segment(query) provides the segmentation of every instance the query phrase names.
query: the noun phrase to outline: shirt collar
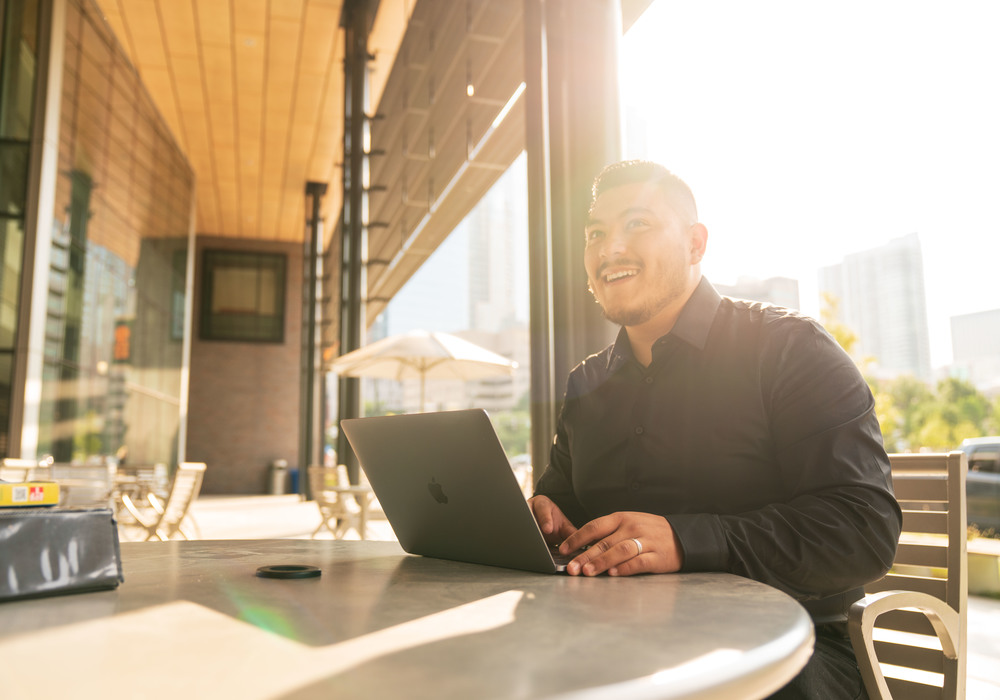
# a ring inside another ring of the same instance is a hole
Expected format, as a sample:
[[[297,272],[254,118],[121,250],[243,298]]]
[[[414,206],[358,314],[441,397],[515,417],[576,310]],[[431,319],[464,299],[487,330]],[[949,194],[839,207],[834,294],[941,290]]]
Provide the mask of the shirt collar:
[[[704,349],[716,312],[723,298],[707,279],[703,276],[682,310],[673,328],[664,338],[673,336],[699,349]],[[626,330],[623,326],[619,331],[608,360],[608,371],[615,371],[624,362],[633,356]]]
[[[680,315],[669,335],[673,335],[699,349],[704,349],[717,310],[721,302],[722,297],[707,279],[703,276],[695,290],[682,310]]]

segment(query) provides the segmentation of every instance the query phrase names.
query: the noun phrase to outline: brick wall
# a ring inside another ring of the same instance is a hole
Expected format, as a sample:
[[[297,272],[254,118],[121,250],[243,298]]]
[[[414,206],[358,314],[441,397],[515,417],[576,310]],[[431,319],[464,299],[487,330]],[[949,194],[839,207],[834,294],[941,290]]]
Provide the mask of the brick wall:
[[[244,494],[267,493],[269,486],[269,466],[274,459],[285,459],[291,467],[297,466],[300,409],[299,400],[301,333],[302,245],[295,244],[199,237],[197,243],[194,304],[195,314],[191,353],[190,391],[187,442],[187,460],[207,463],[207,468],[202,492],[208,494]],[[199,338],[198,324],[201,295],[203,251],[207,248],[287,254],[284,342],[280,344],[204,341]]]

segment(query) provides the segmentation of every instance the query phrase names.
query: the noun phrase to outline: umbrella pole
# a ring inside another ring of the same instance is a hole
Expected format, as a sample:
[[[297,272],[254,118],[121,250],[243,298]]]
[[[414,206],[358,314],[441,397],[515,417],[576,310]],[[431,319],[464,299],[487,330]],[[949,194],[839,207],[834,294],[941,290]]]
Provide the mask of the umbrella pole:
[[[425,411],[425,374],[421,372],[420,383],[420,404],[418,410],[419,414]]]

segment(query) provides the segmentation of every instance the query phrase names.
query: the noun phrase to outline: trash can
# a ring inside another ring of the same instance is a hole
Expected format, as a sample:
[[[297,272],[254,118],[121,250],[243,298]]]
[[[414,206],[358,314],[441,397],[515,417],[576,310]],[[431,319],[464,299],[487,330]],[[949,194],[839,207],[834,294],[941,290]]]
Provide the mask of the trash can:
[[[281,459],[271,462],[270,485],[270,491],[271,495],[283,495],[287,493],[288,465],[286,460]]]
[[[299,470],[297,467],[293,467],[288,470],[290,479],[290,494],[299,494]]]

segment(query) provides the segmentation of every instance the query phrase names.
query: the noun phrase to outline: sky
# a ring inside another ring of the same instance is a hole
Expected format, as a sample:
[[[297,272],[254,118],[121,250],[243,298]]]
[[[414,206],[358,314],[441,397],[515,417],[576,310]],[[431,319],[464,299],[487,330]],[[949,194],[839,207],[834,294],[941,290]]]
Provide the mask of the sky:
[[[762,278],[781,276],[799,279],[802,311],[818,316],[818,269],[916,231],[923,249],[932,367],[951,363],[950,316],[1000,308],[1000,39],[1000,0],[840,0],[828,3],[787,0],[655,0],[623,39],[621,63],[623,109],[645,120],[645,157],[658,160],[690,184],[698,202],[700,218],[709,230],[709,248],[702,271],[714,282],[732,285],[740,275]]]

